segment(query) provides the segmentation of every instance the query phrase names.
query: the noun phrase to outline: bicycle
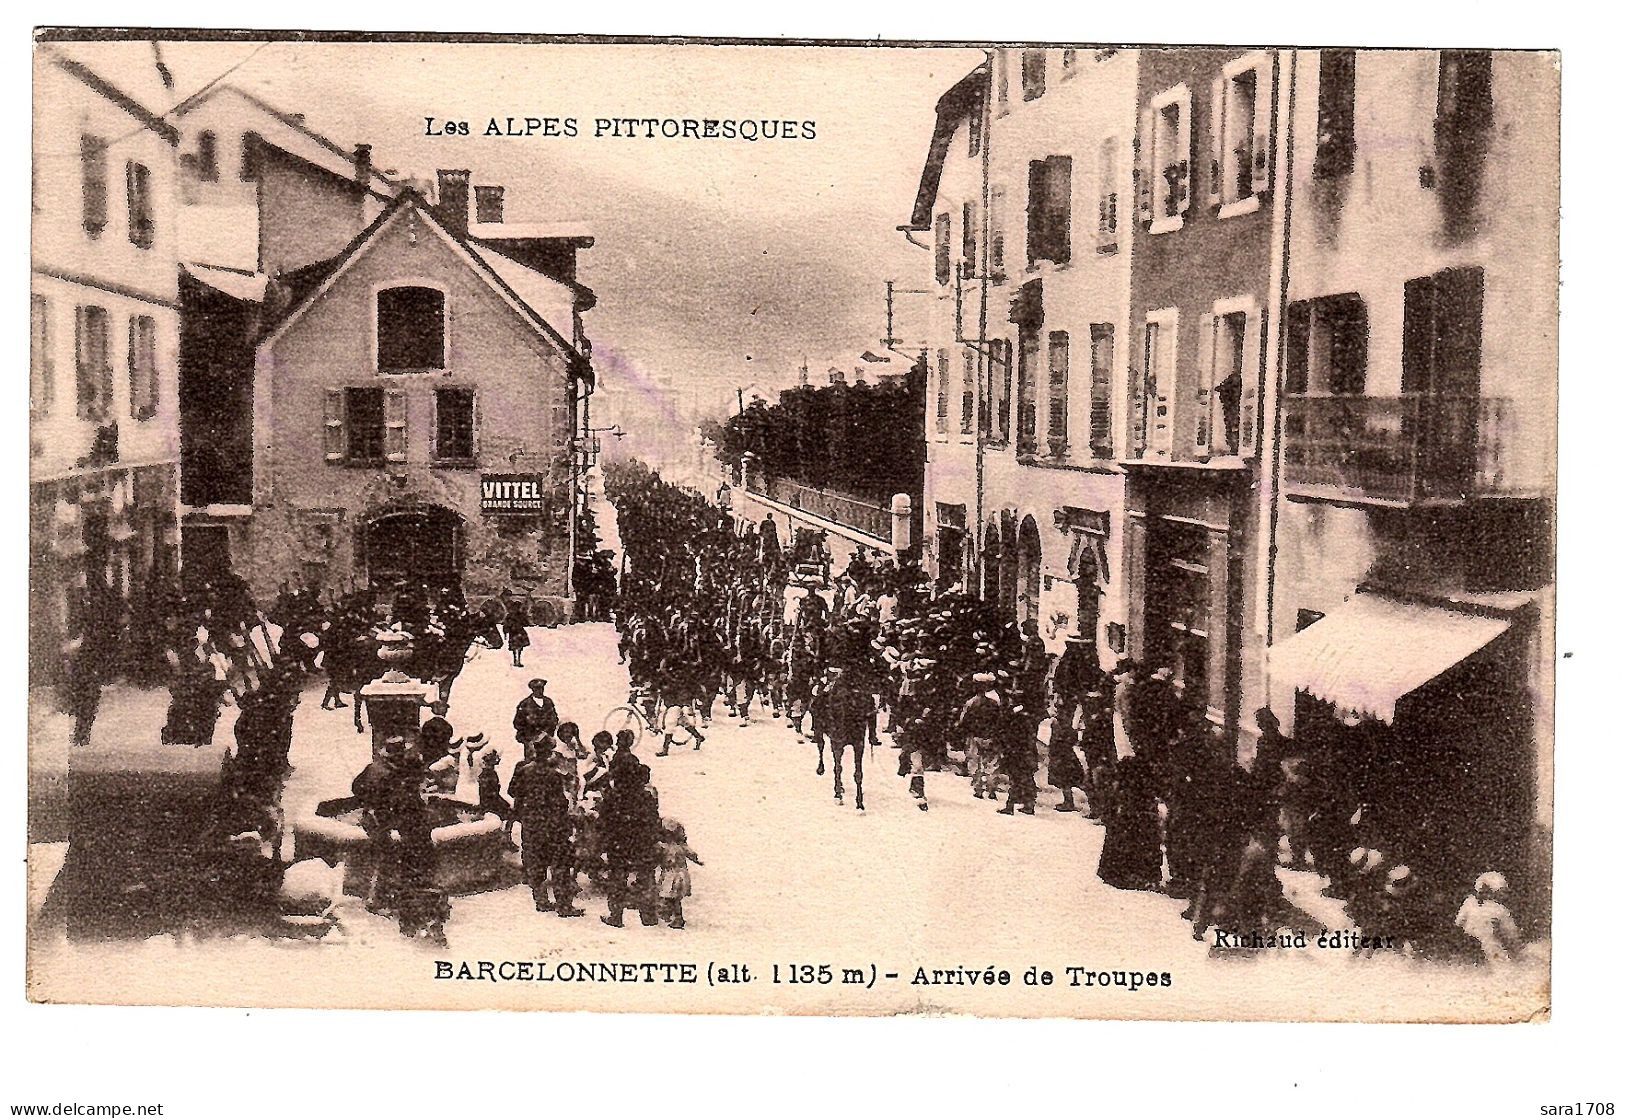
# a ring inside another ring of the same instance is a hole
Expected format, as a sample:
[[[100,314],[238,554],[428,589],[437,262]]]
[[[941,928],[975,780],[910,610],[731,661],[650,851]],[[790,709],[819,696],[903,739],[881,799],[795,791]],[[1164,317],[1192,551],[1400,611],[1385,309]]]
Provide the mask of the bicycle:
[[[659,715],[658,701],[654,694],[645,690],[634,689],[628,703],[614,706],[606,715],[602,729],[617,738],[621,730],[630,730],[634,736],[633,746],[634,752],[647,734],[659,733],[658,724]]]

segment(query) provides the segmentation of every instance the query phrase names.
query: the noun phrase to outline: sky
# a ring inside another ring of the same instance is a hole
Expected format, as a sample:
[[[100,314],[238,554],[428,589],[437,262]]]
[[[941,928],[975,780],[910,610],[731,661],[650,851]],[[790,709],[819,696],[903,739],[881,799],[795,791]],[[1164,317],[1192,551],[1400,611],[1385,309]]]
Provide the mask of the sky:
[[[595,246],[581,254],[581,278],[600,298],[585,320],[602,385],[633,428],[626,444],[650,448],[703,411],[721,412],[740,386],[782,387],[794,383],[804,359],[815,377],[877,346],[885,331],[885,281],[916,287],[930,257],[896,231],[909,217],[941,93],[982,60],[982,51],[967,49],[529,44],[230,43],[170,43],[164,53],[184,94],[230,70],[228,80],[291,112],[342,146],[370,142],[379,167],[430,177],[436,168],[469,168],[475,182],[505,185],[508,221],[583,221],[595,235]],[[644,139],[592,136],[600,116],[816,121],[813,140]],[[576,117],[577,137],[483,137],[489,118]],[[425,135],[427,117],[469,123],[470,136]]]

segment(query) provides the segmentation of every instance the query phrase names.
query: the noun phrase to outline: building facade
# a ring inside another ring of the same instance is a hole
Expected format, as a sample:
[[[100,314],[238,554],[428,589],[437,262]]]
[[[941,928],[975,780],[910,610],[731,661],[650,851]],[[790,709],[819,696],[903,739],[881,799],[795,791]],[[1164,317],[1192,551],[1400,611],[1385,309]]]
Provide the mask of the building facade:
[[[1323,741],[1330,755],[1376,759],[1342,775],[1380,815],[1419,833],[1448,871],[1466,878],[1493,867],[1535,885],[1550,878],[1545,841],[1551,826],[1552,554],[1556,424],[1558,77],[1551,59],[1533,53],[1466,51],[1297,51],[1290,250],[1279,421],[1270,629],[1272,706],[1295,737]],[[1413,802],[1424,788],[1435,795],[1423,809]]]
[[[1121,651],[1123,635],[1124,477],[1117,460],[1130,432],[1124,389],[1128,370],[1129,262],[1136,233],[1129,216],[1136,79],[1141,51],[1036,49],[998,50],[939,102],[937,128],[910,226],[931,236],[929,367],[924,545],[938,585],[958,585],[1002,604],[1012,619],[1035,622],[1053,651],[1070,635]]]
[[[1365,820],[1451,885],[1492,867],[1540,883],[1551,821],[1552,559],[1556,397],[1557,76],[1550,57],[1522,52],[1160,49],[1127,51],[1001,50],[945,94],[908,231],[931,235],[925,546],[938,587],[964,586],[1056,636],[1076,617],[1108,666],[1120,655],[1169,670],[1243,764],[1252,764],[1264,707]],[[1085,601],[1084,555],[1097,565],[1095,625]],[[1094,237],[1080,236],[1079,210],[1096,218]]]
[[[386,590],[405,581],[425,581],[433,592],[459,581],[471,595],[513,590],[566,606],[568,601],[577,422],[591,369],[576,343],[580,297],[573,288],[467,235],[467,172],[442,173],[440,206],[406,191],[338,256],[283,275],[272,290],[281,309],[255,348],[250,582],[258,593],[272,593],[283,584],[338,588],[367,582]]]
[[[1251,715],[1263,690],[1263,601],[1258,592],[1260,526],[1266,522],[1255,485],[1264,430],[1262,409],[1279,315],[1271,313],[1272,277],[1281,260],[1278,167],[1285,146],[1277,144],[1278,56],[1274,51],[1184,49],[1143,51],[1138,79],[1134,222],[1137,232],[1131,268],[1132,354],[1128,390],[1130,430],[1122,457],[1125,474],[1127,651],[1140,662],[1169,667],[1186,697],[1205,703],[1209,720],[1247,757],[1258,731]]]
[[[165,116],[174,103],[167,72],[151,43],[42,43],[35,53],[30,389],[30,665],[35,682],[55,681],[63,668],[65,646],[92,628],[117,628],[146,609],[172,577],[177,564],[178,418],[176,375],[178,324],[175,172],[177,132]]]

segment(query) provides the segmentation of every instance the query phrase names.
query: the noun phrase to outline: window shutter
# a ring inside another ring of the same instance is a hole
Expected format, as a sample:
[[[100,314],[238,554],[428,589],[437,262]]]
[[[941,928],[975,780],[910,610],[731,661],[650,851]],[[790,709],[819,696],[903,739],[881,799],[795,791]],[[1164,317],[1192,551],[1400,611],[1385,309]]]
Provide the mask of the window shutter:
[[[1224,147],[1224,124],[1227,80],[1221,75],[1212,81],[1208,136],[1208,151],[1206,163],[1206,202],[1211,209],[1222,206],[1225,156]]]
[[[1047,191],[1049,206],[1048,220],[1051,242],[1050,259],[1056,263],[1066,263],[1070,261],[1071,193],[1071,179],[1072,161],[1069,156],[1057,156],[1048,160]]]
[[[1260,397],[1264,371],[1263,366],[1261,340],[1266,322],[1267,310],[1249,317],[1243,343],[1243,368],[1239,416],[1239,445],[1236,452],[1246,459],[1257,455],[1260,423]]]
[[[1098,203],[1096,247],[1099,252],[1109,252],[1116,248],[1117,207],[1118,203],[1117,184],[1117,139],[1113,137],[1102,141],[1099,151],[1098,180],[1097,187]]]
[[[1144,226],[1148,226],[1154,219],[1154,193],[1153,172],[1156,121],[1153,111],[1147,108],[1141,113],[1138,137],[1135,144],[1135,186],[1137,219]]]
[[[1052,331],[1049,336],[1048,361],[1049,365],[1048,436],[1051,446],[1052,453],[1059,454],[1065,449],[1069,433],[1069,387],[1070,343],[1069,334],[1064,331]]]
[[[1173,321],[1150,324],[1147,340],[1147,355],[1149,449],[1153,456],[1166,459],[1171,456],[1173,446],[1174,394],[1175,366],[1173,349],[1176,339],[1177,324]]]
[[[1112,368],[1114,361],[1114,327],[1109,324],[1096,324],[1091,327],[1091,367],[1089,437],[1091,452],[1097,457],[1108,458],[1112,453],[1111,404],[1112,400]]]
[[[140,363],[138,353],[139,337],[136,317],[132,316],[128,321],[128,331],[127,370],[129,397],[129,413],[132,418],[139,418],[142,403],[143,390],[140,380]]]
[[[442,405],[445,398],[443,390],[436,390],[432,395],[431,434],[431,456],[436,459],[448,458],[451,445],[447,425],[449,417]]]
[[[1191,199],[1192,185],[1192,168],[1194,164],[1193,134],[1191,126],[1192,99],[1189,88],[1181,89],[1177,103],[1179,107],[1178,132],[1175,143],[1175,148],[1179,161],[1177,212],[1182,215],[1188,212]]]
[[[961,252],[965,265],[965,271],[970,275],[975,275],[979,270],[977,258],[977,241],[978,231],[977,204],[973,201],[966,201],[962,208],[962,223]]]
[[[134,161],[126,161],[126,209],[129,239],[134,243],[139,243],[139,236],[137,228],[140,202],[138,192],[136,165]]]
[[[385,394],[385,458],[392,462],[404,462],[406,458],[407,430],[407,401],[405,389],[386,389]]]
[[[327,389],[324,393],[324,427],[323,442],[325,459],[329,462],[338,462],[344,460],[346,443],[345,420],[345,394],[343,389]]]
[[[1152,326],[1147,323],[1138,370],[1131,366],[1129,370],[1128,398],[1129,410],[1128,445],[1125,455],[1130,458],[1140,458],[1145,455],[1147,443],[1147,409],[1148,381],[1150,374],[1149,356]]]
[[[471,444],[472,456],[477,459],[480,453],[481,440],[480,435],[480,422],[481,416],[477,393],[471,390],[470,395],[471,430]]]
[[[1252,159],[1251,182],[1253,194],[1262,198],[1268,191],[1271,177],[1270,140],[1272,133],[1272,123],[1275,55],[1269,54],[1256,70],[1254,121],[1254,132],[1251,145]]]
[[[75,308],[75,360],[76,382],[76,413],[79,418],[87,418],[91,401],[91,394],[88,378],[87,350],[88,346],[88,308],[81,305]]]
[[[1005,264],[1005,232],[1004,228],[1005,212],[1005,194],[1003,188],[993,188],[990,203],[990,237],[988,270],[996,277],[1002,276]]]
[[[1213,388],[1215,381],[1215,364],[1219,348],[1216,335],[1221,319],[1210,313],[1201,316],[1198,321],[1198,345],[1195,410],[1194,454],[1198,457],[1206,457],[1212,452]]]
[[[946,286],[951,277],[950,216],[944,212],[935,218],[934,243],[935,280],[939,285]]]
[[[1288,395],[1299,395],[1309,392],[1309,367],[1312,320],[1312,302],[1301,300],[1288,305],[1287,309],[1284,392]]]

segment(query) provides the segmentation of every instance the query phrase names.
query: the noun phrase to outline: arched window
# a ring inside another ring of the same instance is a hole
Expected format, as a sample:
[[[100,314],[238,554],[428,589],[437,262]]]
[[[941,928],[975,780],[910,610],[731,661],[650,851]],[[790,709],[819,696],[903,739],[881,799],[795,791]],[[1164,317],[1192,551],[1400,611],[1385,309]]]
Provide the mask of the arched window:
[[[199,134],[197,153],[197,173],[200,181],[213,182],[218,180],[218,161],[215,134],[211,131],[204,131]]]
[[[439,290],[423,287],[403,286],[378,291],[376,315],[378,371],[394,373],[445,368],[445,294]]]

